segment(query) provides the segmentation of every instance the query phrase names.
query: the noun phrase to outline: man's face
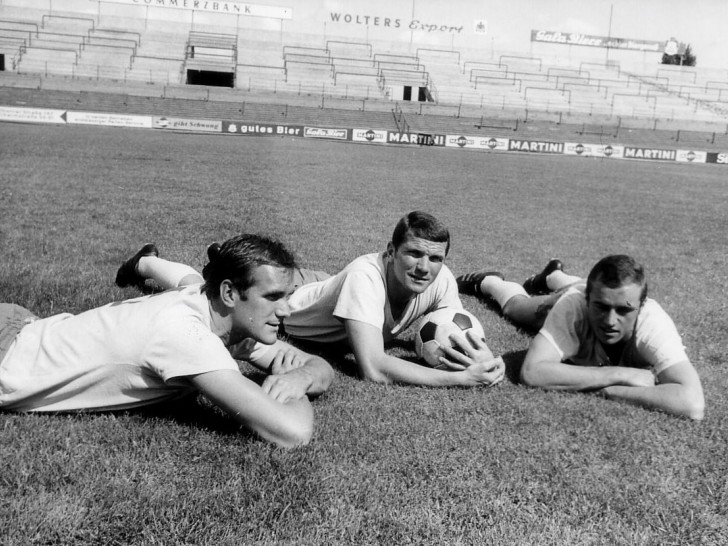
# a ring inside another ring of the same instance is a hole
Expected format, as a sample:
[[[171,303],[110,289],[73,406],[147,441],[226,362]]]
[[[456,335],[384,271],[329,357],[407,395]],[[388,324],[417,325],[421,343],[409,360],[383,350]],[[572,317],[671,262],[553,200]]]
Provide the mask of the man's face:
[[[614,345],[631,340],[640,307],[640,296],[643,289],[637,284],[632,283],[616,288],[608,288],[599,281],[595,281],[590,292],[588,304],[588,318],[590,325],[598,340],[605,345]]]
[[[413,295],[421,293],[435,280],[443,265],[446,256],[447,242],[434,242],[409,235],[405,241],[395,250],[390,242],[388,251],[392,259],[391,265],[394,278],[398,291],[407,295]]]
[[[258,266],[253,275],[253,283],[240,297],[236,302],[233,314],[233,331],[237,339],[251,338],[266,344],[271,344],[276,341],[278,329],[282,320],[290,315],[290,309],[288,299],[292,292],[292,282],[293,272],[289,269],[267,265]]]

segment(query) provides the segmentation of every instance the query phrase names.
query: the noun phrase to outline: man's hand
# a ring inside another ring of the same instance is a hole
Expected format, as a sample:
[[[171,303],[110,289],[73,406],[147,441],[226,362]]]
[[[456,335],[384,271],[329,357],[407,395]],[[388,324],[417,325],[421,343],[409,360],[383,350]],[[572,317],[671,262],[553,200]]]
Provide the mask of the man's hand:
[[[651,370],[635,368],[625,367],[619,370],[621,374],[623,374],[619,384],[624,386],[641,387],[651,387],[655,386],[655,377]]]
[[[493,386],[499,383],[504,379],[505,373],[505,364],[502,358],[498,357],[486,362],[479,362],[471,366],[464,372],[469,378],[468,384],[480,386]]]
[[[270,374],[262,385],[265,392],[280,402],[301,398],[305,395],[312,396],[317,396],[324,392],[331,384],[336,374],[326,360],[318,356],[307,353],[281,340],[277,340],[274,344],[270,345],[264,353],[249,362],[259,369]]]
[[[291,400],[295,400],[305,397],[309,389],[313,383],[313,379],[310,373],[300,366],[291,370],[266,377],[262,385],[263,390],[275,400],[281,403],[285,403]]]
[[[465,340],[455,335],[450,336],[450,340],[453,344],[453,348],[443,346],[442,349],[446,356],[440,358],[440,362],[453,370],[462,371],[465,377],[465,384],[473,386],[479,385],[492,386],[503,380],[505,373],[505,365],[502,358],[494,358],[494,356],[483,340],[478,337],[473,331],[467,331]]]
[[[305,365],[308,355],[305,355],[293,347],[287,345],[282,347],[273,358],[269,367],[269,374],[276,375],[284,374],[301,367]]]

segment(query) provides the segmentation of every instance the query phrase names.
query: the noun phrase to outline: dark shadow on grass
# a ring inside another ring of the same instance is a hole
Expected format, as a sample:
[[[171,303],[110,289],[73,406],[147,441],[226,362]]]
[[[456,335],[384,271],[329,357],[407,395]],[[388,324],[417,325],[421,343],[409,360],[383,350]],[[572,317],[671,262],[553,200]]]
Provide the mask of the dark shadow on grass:
[[[191,394],[180,399],[162,403],[147,407],[127,411],[131,415],[136,415],[142,418],[168,419],[182,425],[212,432],[225,436],[235,435],[257,440],[256,435],[248,430],[211,403],[203,396],[199,394]]]
[[[505,373],[506,379],[515,384],[520,383],[520,373],[524,358],[527,352],[526,350],[520,350],[518,351],[508,352],[501,355],[505,365]]]
[[[414,341],[411,339],[402,339],[396,338],[386,343],[386,349],[399,349],[408,351],[412,351],[414,347]]]
[[[284,340],[305,352],[321,357],[327,361],[335,371],[351,377],[358,377],[357,371],[352,351],[346,341],[331,343],[321,343],[288,338]]]
[[[500,306],[492,298],[483,296],[482,295],[478,295],[474,297],[479,301],[483,303],[488,309],[492,311],[496,314],[502,317],[502,312]]]
[[[106,415],[125,416],[141,421],[148,420],[167,420],[185,426],[213,432],[225,436],[240,436],[252,439],[259,438],[215,406],[199,393],[192,393],[183,397],[176,399],[138,408],[92,412],[57,412],[49,415],[67,416],[74,415],[81,419],[92,419],[96,416]]]

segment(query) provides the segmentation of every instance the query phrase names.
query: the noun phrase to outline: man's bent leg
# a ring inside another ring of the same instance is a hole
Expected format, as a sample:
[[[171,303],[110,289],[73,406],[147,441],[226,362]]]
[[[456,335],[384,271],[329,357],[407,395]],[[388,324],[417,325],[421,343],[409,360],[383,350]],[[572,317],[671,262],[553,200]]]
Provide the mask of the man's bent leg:
[[[546,277],[546,284],[549,290],[554,291],[558,291],[578,283],[580,282],[584,282],[584,279],[578,276],[570,275],[561,270],[557,270]]]
[[[145,256],[140,259],[137,266],[137,271],[140,277],[152,280],[163,289],[169,289],[203,282],[202,275],[188,265],[176,262],[172,262],[155,256]]]
[[[498,303],[504,316],[518,326],[531,330],[538,330],[542,325],[548,312],[558,298],[553,295],[539,296],[532,296],[528,294],[522,285],[511,281],[507,281],[493,275],[488,275],[482,282],[480,288],[483,294],[490,296]]]
[[[295,268],[293,278],[293,282],[294,290],[304,285],[325,280],[331,277],[331,275],[322,271],[303,268]]]
[[[562,292],[538,296],[531,296],[517,295],[508,300],[502,309],[503,315],[515,324],[525,329],[533,331],[538,331],[542,327],[547,315],[556,302],[561,297]]]

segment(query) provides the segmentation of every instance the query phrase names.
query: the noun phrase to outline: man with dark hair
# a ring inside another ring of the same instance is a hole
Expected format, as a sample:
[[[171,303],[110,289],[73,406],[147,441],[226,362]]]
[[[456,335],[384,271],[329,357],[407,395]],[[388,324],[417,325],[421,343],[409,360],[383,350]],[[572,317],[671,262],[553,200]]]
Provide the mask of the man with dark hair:
[[[444,348],[448,356],[440,362],[449,366],[450,370],[434,369],[388,354],[384,346],[406,330],[425,314],[442,307],[462,308],[454,276],[444,263],[450,244],[450,234],[446,227],[430,214],[414,210],[400,219],[385,252],[359,256],[335,276],[300,269],[293,283],[299,286],[290,298],[291,315],[284,320],[285,333],[293,339],[319,343],[333,343],[347,341],[353,352],[358,372],[363,378],[382,383],[394,382],[432,386],[490,386],[503,380],[505,366],[501,358],[495,358],[483,341],[471,335],[459,350]],[[165,288],[176,287],[194,271],[186,265],[147,256],[135,266],[140,280],[150,278]]]
[[[648,290],[643,267],[630,256],[614,255],[601,259],[591,270],[586,281],[566,274],[560,261],[553,259],[541,273],[527,280],[526,285],[534,295],[529,295],[522,285],[504,280],[500,274],[480,272],[458,277],[460,292],[491,297],[499,304],[504,315],[519,326],[538,331],[527,352],[521,371],[521,381],[526,385],[557,390],[597,391],[610,398],[695,419],[702,419],[704,414],[704,398],[700,380],[686,353],[674,323],[657,302],[647,297]]]
[[[204,266],[202,275],[205,280],[203,290],[214,296],[219,296],[219,285],[229,274],[229,270],[240,271],[240,276],[231,280],[237,288],[244,291],[254,283],[254,273],[257,267],[267,265],[279,267],[293,272],[296,266],[295,258],[279,241],[263,237],[244,234],[239,236],[233,237],[222,244],[215,243],[208,248],[208,263]]]
[[[449,253],[450,243],[450,233],[446,226],[435,217],[427,213],[419,211],[413,211],[401,218],[396,225],[391,240],[391,244],[396,248],[402,245],[408,237],[411,234],[419,238],[438,243],[445,243],[445,253]]]
[[[309,442],[313,431],[313,412],[305,394],[316,395],[327,389],[333,378],[333,371],[324,359],[309,355],[277,339],[278,325],[290,312],[287,299],[292,290],[293,256],[278,242],[257,235],[243,235],[227,241],[213,251],[204,272],[205,284],[195,284],[162,293],[109,304],[75,315],[63,314],[41,319],[19,306],[0,303],[0,409],[14,411],[100,411],[129,409],[169,400],[199,391],[244,426],[269,441],[287,447]],[[260,386],[242,375],[229,350],[234,349],[236,358],[273,373]],[[140,253],[152,255],[154,248],[147,244]]]

